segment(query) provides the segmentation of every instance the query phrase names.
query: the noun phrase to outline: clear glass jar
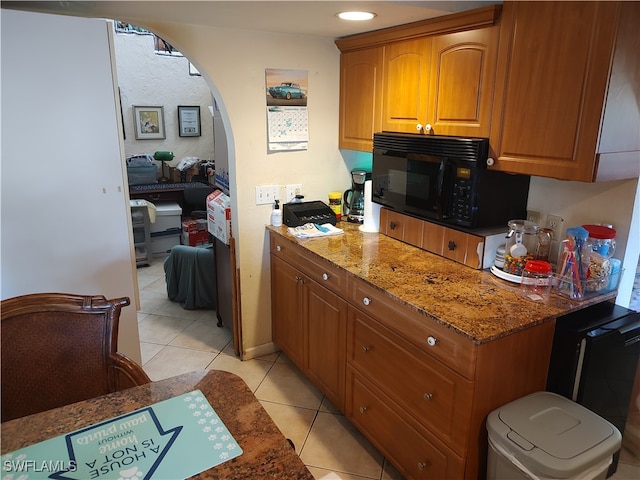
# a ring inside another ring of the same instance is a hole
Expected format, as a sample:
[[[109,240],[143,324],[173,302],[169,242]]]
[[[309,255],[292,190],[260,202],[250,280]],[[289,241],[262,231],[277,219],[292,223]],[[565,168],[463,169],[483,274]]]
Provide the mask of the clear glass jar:
[[[536,223],[526,220],[511,220],[507,223],[509,230],[505,247],[505,257],[503,270],[508,273],[515,275],[521,275],[527,261],[533,260],[536,252],[538,241],[538,231],[539,227]]]
[[[591,251],[600,254],[604,259],[608,259],[614,256],[616,244],[615,240],[616,236],[616,230],[607,226],[591,224],[582,226],[589,232],[587,242],[591,247]]]
[[[612,269],[611,258],[615,252],[616,241],[615,243],[616,232],[613,228],[602,225],[591,225],[582,225],[588,232],[587,244],[591,251],[587,273],[587,281],[584,288],[588,291],[598,291],[606,287],[609,282]]]
[[[529,260],[526,264],[522,272],[521,291],[526,298],[536,301],[546,301],[549,297],[552,285],[552,267],[549,262],[541,260]]]

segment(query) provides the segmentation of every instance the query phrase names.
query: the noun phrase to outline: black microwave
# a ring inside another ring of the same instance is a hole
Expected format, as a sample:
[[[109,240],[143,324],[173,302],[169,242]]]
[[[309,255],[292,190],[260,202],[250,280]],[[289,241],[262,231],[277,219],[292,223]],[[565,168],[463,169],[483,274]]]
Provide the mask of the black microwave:
[[[471,228],[505,226],[510,219],[526,218],[530,176],[511,174],[487,169],[489,142],[487,138],[426,135],[389,132],[374,133],[372,171],[372,201],[400,212],[448,224]]]

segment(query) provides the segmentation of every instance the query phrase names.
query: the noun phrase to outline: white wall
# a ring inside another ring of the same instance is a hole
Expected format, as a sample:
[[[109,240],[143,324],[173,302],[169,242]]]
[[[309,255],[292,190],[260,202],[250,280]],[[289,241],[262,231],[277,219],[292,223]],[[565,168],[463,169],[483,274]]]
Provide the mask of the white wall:
[[[2,96],[1,218],[1,298],[37,292],[63,292],[79,294],[100,294],[110,298],[128,296],[135,302],[128,202],[124,178],[108,38],[108,27],[105,21],[10,11],[2,9],[1,14]],[[136,308],[133,304],[123,309],[120,323],[119,350],[139,362],[140,356]]]
[[[612,224],[616,230],[616,250],[615,257],[623,260],[624,273],[616,302],[617,304],[628,307],[631,296],[631,292],[640,252],[640,232],[638,211],[634,220],[634,206],[637,211],[640,193],[638,179],[623,180],[598,183],[570,182],[538,177],[532,177],[528,204],[528,208],[548,214],[558,214],[564,219],[563,230],[566,234],[567,228],[585,224],[598,223]]]
[[[115,33],[115,52],[118,80],[122,105],[125,136],[124,147],[126,156],[137,154],[152,154],[156,151],[173,151],[175,158],[166,165],[175,166],[183,157],[194,157],[204,160],[212,159],[214,154],[214,143],[212,117],[208,107],[212,104],[210,88],[202,77],[189,74],[189,60],[182,56],[159,55],[154,52],[154,38],[152,34]],[[133,105],[150,106],[164,106],[164,113],[166,138],[162,140],[137,140],[135,136],[133,114]],[[179,137],[177,105],[200,106],[201,126],[201,137]],[[159,165],[159,177],[161,174],[161,165]]]

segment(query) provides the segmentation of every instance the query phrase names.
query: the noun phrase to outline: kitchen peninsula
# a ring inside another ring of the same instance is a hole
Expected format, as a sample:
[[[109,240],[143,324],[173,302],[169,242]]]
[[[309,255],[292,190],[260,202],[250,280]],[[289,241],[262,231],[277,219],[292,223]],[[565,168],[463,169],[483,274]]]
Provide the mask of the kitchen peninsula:
[[[537,303],[521,297],[518,286],[494,277],[489,271],[476,270],[378,233],[362,233],[355,224],[341,222],[342,235],[300,240],[286,233],[286,227],[269,227],[271,254],[272,324],[273,340],[374,445],[408,478],[479,478],[485,476],[486,440],[485,419],[489,412],[517,398],[545,388],[556,317],[615,297],[615,291],[579,302],[553,295],[547,303]]]

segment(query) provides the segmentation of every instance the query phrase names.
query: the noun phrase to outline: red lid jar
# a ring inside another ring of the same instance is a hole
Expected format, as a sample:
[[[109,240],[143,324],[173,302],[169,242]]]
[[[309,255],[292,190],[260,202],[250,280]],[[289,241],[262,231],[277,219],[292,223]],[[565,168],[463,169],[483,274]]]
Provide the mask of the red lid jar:
[[[552,267],[549,262],[541,260],[528,260],[522,272],[521,291],[526,298],[536,301],[546,301],[549,297],[552,284]]]
[[[609,259],[614,255],[616,243],[615,241],[616,235],[616,229],[602,225],[588,224],[590,225],[582,225],[588,232],[589,236],[586,244],[591,246],[592,251],[597,253],[605,259]]]

